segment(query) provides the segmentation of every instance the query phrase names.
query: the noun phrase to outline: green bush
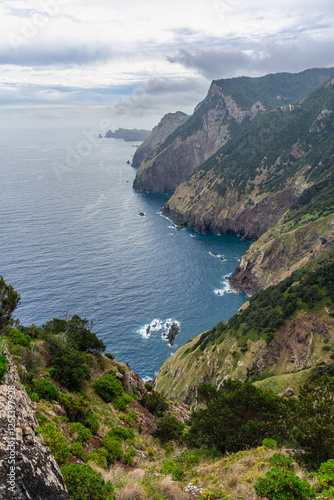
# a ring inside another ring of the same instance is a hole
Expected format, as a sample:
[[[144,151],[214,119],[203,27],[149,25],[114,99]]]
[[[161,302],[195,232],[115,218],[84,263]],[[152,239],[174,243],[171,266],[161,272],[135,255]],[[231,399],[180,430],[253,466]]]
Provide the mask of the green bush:
[[[7,371],[7,359],[5,355],[4,354],[0,354],[0,382],[4,377]]]
[[[172,440],[179,441],[181,440],[183,434],[184,426],[176,417],[168,414],[164,415],[164,416],[157,420],[156,428],[152,431],[152,435],[158,438],[161,442],[165,443]]]
[[[89,403],[81,395],[79,398],[74,396],[71,394],[65,394],[61,393],[59,397],[59,401],[63,406],[70,421],[74,422],[77,421],[83,421],[88,413],[87,408]]]
[[[15,345],[19,345],[23,347],[30,348],[31,344],[31,339],[30,335],[27,335],[23,333],[17,328],[10,328],[7,333],[7,337],[11,343]]]
[[[126,451],[123,458],[123,462],[127,465],[129,466],[133,465],[133,461],[135,456],[136,456],[136,451],[133,447],[129,447]]]
[[[63,463],[69,455],[69,450],[64,436],[55,424],[50,423],[46,423],[45,425],[39,426],[35,429],[36,435],[42,435],[45,443],[50,449],[53,455],[58,463]]]
[[[90,430],[79,422],[73,422],[75,423],[70,423],[69,422],[68,427],[72,433],[77,435],[77,437],[76,441],[84,442],[88,442],[92,438],[92,434]]]
[[[276,449],[277,445],[277,441],[273,439],[267,438],[266,438],[262,440],[262,445],[268,448],[273,450]]]
[[[108,451],[107,460],[108,465],[115,463],[116,460],[121,460],[123,455],[123,451],[122,444],[120,440],[108,434],[104,437],[102,441],[103,445],[107,450]]]
[[[94,435],[97,433],[100,426],[98,416],[97,414],[90,410],[88,410],[86,415],[83,421],[82,422],[83,425],[89,429],[92,433]]]
[[[294,469],[294,465],[293,460],[289,457],[281,453],[275,453],[270,459],[269,461],[272,466],[276,467],[280,467],[286,469]]]
[[[330,488],[334,487],[334,459],[331,459],[326,462],[322,464],[321,465],[316,475],[319,485],[322,489],[328,490]]]
[[[130,443],[134,442],[134,436],[135,438],[134,431],[131,429],[123,428],[118,426],[114,426],[111,430],[107,432],[107,436],[110,436],[117,439]]]
[[[38,395],[40,399],[44,399],[48,401],[58,400],[59,398],[59,391],[52,382],[46,379],[41,379],[43,380],[36,380],[34,384],[34,390]]]
[[[88,465],[83,465],[73,464],[60,468],[69,493],[71,500],[115,500],[115,497],[113,485],[109,482],[105,482],[101,474],[96,472]]]
[[[14,290],[12,286],[5,283],[4,278],[0,275],[0,330],[9,325],[10,325],[11,321],[12,314],[20,301],[20,295]]]
[[[177,481],[182,481],[185,477],[185,473],[186,473],[185,469],[186,468],[181,465],[176,463],[175,460],[171,459],[167,459],[162,462],[162,466],[161,471],[164,474],[170,474],[176,482]]]
[[[176,462],[184,464],[184,466],[187,468],[191,467],[190,468],[194,465],[199,463],[200,462],[199,457],[194,453],[196,452],[186,449],[185,449],[175,458]]]
[[[84,379],[89,381],[91,374],[87,364],[87,356],[86,354],[74,349],[68,349],[67,351],[57,356],[52,359],[52,365],[50,371],[53,377],[70,390],[76,391],[82,387]]]
[[[120,381],[114,378],[113,374],[107,374],[98,379],[94,384],[94,388],[98,395],[107,403],[111,402],[123,394],[124,392],[122,385]]]
[[[152,390],[153,391],[148,392],[142,397],[141,402],[142,406],[144,406],[148,411],[154,415],[158,415],[168,410],[168,405],[169,407],[167,400],[156,391]]]
[[[133,402],[133,398],[129,395],[127,394],[123,394],[123,395],[117,398],[113,401],[113,404],[114,408],[120,411],[124,411],[127,409],[127,405],[132,402]]]
[[[70,445],[69,450],[70,454],[75,457],[82,460],[82,461],[86,461],[87,457],[87,453],[86,453],[84,448],[81,442],[75,442]]]
[[[306,480],[302,480],[292,471],[288,471],[279,467],[271,468],[264,477],[259,479],[254,485],[256,493],[259,497],[265,497],[270,500],[307,500],[315,498],[315,490]]]
[[[87,458],[88,460],[93,462],[100,467],[107,469],[108,465],[107,459],[108,457],[108,451],[106,448],[102,447],[103,448],[96,449],[91,452],[88,456]]]
[[[297,409],[298,421],[291,433],[294,444],[297,451],[294,456],[295,460],[306,466],[310,470],[316,470],[325,462],[334,456],[334,408],[333,404],[334,394],[334,377],[329,377],[326,375],[312,382],[306,382],[300,389],[299,398]]]

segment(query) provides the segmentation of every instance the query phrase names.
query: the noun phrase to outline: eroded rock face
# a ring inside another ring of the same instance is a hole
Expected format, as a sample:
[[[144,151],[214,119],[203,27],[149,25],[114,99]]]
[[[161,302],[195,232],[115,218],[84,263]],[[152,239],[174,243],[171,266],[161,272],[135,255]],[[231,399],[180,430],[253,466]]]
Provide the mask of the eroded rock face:
[[[148,138],[139,146],[134,155],[132,163],[132,167],[139,167],[144,160],[159,146],[166,140],[168,136],[172,133],[181,125],[188,119],[188,115],[179,111],[175,113],[169,113],[164,116],[156,127],[153,128],[152,132]]]
[[[253,118],[266,108],[259,102],[254,103],[249,110],[242,110],[230,95],[224,95],[223,89],[213,82],[205,99],[195,109],[194,113],[174,134],[170,135],[168,140],[158,148],[147,158],[143,161],[137,173],[133,186],[135,190],[155,192],[174,191],[197,167],[203,163],[229,139],[229,126],[231,118],[240,124],[246,117]]]
[[[35,428],[39,425],[34,413],[35,405],[30,399],[20,381],[16,367],[7,350],[6,353],[8,369],[4,382],[0,386],[0,500],[70,500],[59,468],[49,448],[42,443],[42,439],[35,435]]]

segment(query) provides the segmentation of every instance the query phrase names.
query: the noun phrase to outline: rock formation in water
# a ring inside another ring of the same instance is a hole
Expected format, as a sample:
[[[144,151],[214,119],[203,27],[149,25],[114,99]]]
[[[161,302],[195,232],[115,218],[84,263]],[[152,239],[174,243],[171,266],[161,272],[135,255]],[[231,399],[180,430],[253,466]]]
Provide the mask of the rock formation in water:
[[[109,130],[106,132],[105,137],[108,138],[122,139],[129,142],[136,141],[143,141],[149,136],[151,132],[146,130],[140,129],[126,129],[120,128],[113,132]]]

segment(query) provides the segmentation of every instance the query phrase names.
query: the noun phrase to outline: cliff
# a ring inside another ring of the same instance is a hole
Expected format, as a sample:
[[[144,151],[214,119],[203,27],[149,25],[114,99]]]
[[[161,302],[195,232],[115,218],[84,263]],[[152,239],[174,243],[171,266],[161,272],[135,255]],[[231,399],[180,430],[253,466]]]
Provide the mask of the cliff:
[[[157,376],[156,387],[162,394],[195,407],[198,387],[201,383],[212,383],[218,388],[226,378],[258,381],[257,384],[266,385],[281,393],[291,386],[296,392],[300,384],[320,365],[333,367],[334,331],[334,293],[333,289],[334,267],[334,250],[331,250],[277,285],[255,295],[242,307],[240,312],[233,317],[226,323],[219,323],[215,328],[196,337],[183,346],[163,364]]]
[[[188,119],[188,115],[179,111],[175,113],[169,113],[164,116],[156,127],[153,128],[152,132],[149,136],[137,149],[134,155],[132,163],[132,167],[139,167],[144,160],[146,158],[159,146],[166,140],[168,136],[172,133],[181,125]]]
[[[36,404],[31,401],[20,381],[16,366],[5,348],[5,353],[7,360],[7,373],[4,381],[0,386],[0,431],[1,435],[0,446],[0,498],[5,500],[26,500],[30,499],[39,500],[66,500],[70,498],[67,491],[63,478],[57,463],[48,447],[43,445],[43,440],[35,435],[35,428],[39,425],[35,416],[35,408]]]
[[[180,127],[173,133],[141,164],[134,182],[134,189],[141,191],[149,191],[153,192],[172,191],[232,137],[237,133],[244,123],[247,123],[265,109],[270,109],[291,103],[306,96],[309,92],[328,79],[333,73],[333,69],[315,69],[296,74],[283,73],[257,78],[251,78],[243,77],[213,81],[206,98],[196,107],[192,116]]]

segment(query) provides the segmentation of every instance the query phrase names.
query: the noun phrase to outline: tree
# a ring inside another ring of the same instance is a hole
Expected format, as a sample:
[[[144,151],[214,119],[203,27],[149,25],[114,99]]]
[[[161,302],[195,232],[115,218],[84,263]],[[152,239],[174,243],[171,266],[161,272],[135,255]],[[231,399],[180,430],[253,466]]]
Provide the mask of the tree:
[[[226,380],[218,391],[213,385],[204,384],[199,387],[198,400],[207,407],[198,408],[191,416],[191,426],[188,436],[189,443],[193,446],[200,446],[217,447],[222,453],[233,452],[246,447],[254,447],[260,445],[263,439],[267,437],[278,438],[284,434],[287,426],[287,422],[290,400],[286,400],[269,391],[265,391],[258,388],[250,382],[244,383],[238,381]]]
[[[20,300],[20,295],[14,290],[12,286],[6,284],[3,277],[0,275],[0,302],[1,300],[0,307],[0,331],[5,327],[11,323],[12,314],[17,306]]]
[[[292,436],[295,445],[298,450],[295,455],[295,459],[306,466],[309,470],[317,470],[323,462],[326,462],[334,456],[334,377],[324,376],[312,382],[308,381],[300,388],[299,400],[297,408],[298,422],[292,431]]]

